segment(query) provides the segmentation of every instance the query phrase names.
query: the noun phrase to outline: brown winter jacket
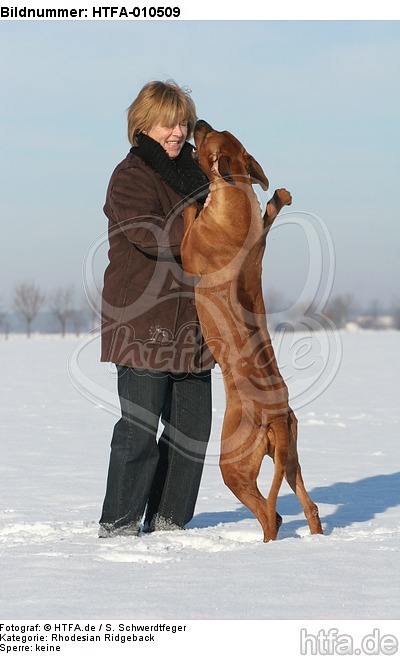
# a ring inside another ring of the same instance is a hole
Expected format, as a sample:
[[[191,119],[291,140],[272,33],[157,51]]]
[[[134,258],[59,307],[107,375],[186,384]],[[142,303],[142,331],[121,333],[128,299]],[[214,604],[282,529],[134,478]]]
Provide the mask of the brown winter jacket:
[[[136,368],[177,372],[196,372],[214,367],[214,360],[203,342],[194,302],[194,279],[183,272],[180,259],[180,245],[183,235],[182,198],[152,169],[135,154],[129,153],[113,172],[108,187],[104,211],[109,221],[108,231],[109,243],[109,263],[105,272],[102,302],[102,345],[101,360]]]

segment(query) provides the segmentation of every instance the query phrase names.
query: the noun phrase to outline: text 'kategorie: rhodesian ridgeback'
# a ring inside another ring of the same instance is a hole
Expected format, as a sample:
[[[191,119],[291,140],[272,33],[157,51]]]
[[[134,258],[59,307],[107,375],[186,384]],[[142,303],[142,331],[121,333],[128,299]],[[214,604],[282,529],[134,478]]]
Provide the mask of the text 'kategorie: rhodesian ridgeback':
[[[259,183],[264,190],[268,189],[269,183],[261,167],[232,134],[214,130],[206,121],[197,121],[194,134],[199,165],[210,180],[210,197],[199,215],[196,205],[190,205],[184,212],[185,233],[181,250],[184,269],[199,278],[195,287],[196,306],[204,337],[222,371],[226,396],[226,407],[221,439],[220,465],[224,482],[241,502],[252,511],[262,526],[265,542],[276,539],[282,519],[275,509],[278,494],[284,476],[301,503],[312,534],[323,533],[317,509],[305,489],[297,454],[297,420],[289,404],[287,387],[279,371],[268,331],[261,281],[262,261],[268,231],[282,207],[291,204],[291,194],[284,189],[278,189],[268,203],[264,217],[251,183]],[[274,459],[274,474],[268,497],[264,497],[258,489],[257,480],[263,458],[267,454]]]

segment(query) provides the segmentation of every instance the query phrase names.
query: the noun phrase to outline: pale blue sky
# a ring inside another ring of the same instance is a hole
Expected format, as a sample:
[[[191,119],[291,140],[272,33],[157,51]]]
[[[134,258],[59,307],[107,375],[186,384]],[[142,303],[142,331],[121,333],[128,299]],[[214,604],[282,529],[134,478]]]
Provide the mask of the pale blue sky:
[[[31,279],[47,291],[71,284],[82,288],[82,261],[89,246],[107,227],[102,210],[109,174],[130,148],[126,138],[126,109],[144,83],[151,79],[172,79],[191,88],[199,115],[220,129],[230,129],[263,166],[273,188],[285,186],[293,193],[293,212],[320,216],[331,234],[336,252],[336,273],[333,293],[350,293],[365,306],[379,298],[383,306],[399,298],[400,239],[398,203],[400,88],[400,22],[267,21],[97,22],[14,22],[0,23],[1,89],[1,221],[0,296],[8,301],[15,283]],[[290,300],[298,294],[307,272],[309,254],[304,232],[297,226],[285,226],[270,235],[264,273],[272,286]],[[96,276],[100,276],[107,252],[103,247],[96,260]]]

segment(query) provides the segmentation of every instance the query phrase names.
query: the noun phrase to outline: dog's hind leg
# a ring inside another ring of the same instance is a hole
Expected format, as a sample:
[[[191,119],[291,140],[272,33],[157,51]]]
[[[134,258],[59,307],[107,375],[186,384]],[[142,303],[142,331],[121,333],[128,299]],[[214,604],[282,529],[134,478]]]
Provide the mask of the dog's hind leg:
[[[270,447],[270,454],[273,458],[274,464],[274,474],[267,500],[267,505],[268,523],[269,527],[273,526],[273,519],[276,514],[276,509],[277,499],[285,473],[287,464],[289,440],[288,425],[287,420],[283,419],[274,421],[269,427],[267,435]],[[270,535],[269,539],[276,539],[276,535],[270,529]],[[263,541],[268,541],[265,537]]]
[[[257,481],[262,461],[268,450],[266,447],[265,432],[264,437],[258,440],[252,435],[247,443],[257,445],[248,452],[243,451],[241,456],[239,451],[231,453],[229,457],[221,452],[220,467],[224,482],[237,498],[255,515],[262,527],[264,535],[264,542],[276,539],[279,528],[282,522],[282,518],[276,511],[276,497],[285,472],[285,456],[278,451],[278,457],[270,493],[267,500],[261,493],[257,485]]]
[[[257,485],[257,479],[262,461],[265,454],[265,449],[260,446],[250,454],[243,457],[227,458],[221,457],[220,464],[220,468],[224,482],[232,492],[255,516],[261,525],[264,535],[264,542],[276,539],[278,530],[283,519],[276,512],[270,499],[270,503],[261,493]]]
[[[297,419],[291,410],[288,418],[289,434],[289,446],[285,477],[288,483],[298,498],[302,506],[306,518],[308,522],[311,534],[323,534],[322,528],[317,505],[312,501],[307,492],[304,483],[298,458],[297,445]]]

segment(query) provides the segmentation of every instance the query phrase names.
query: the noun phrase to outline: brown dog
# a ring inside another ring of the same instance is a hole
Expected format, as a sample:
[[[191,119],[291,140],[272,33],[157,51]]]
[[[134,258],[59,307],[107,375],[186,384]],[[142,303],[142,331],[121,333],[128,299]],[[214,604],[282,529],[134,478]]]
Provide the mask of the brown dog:
[[[226,407],[221,440],[220,466],[224,482],[242,503],[254,513],[263,528],[265,542],[276,539],[282,519],[276,512],[277,497],[284,475],[300,501],[312,533],[322,533],[318,509],[306,492],[297,455],[297,420],[288,403],[288,390],[279,371],[268,331],[261,284],[262,261],[267,233],[282,206],[291,204],[291,194],[284,189],[278,189],[268,203],[264,217],[251,183],[258,183],[267,190],[269,183],[261,167],[230,132],[216,132],[206,121],[197,121],[194,135],[199,165],[210,180],[210,196],[199,215],[196,206],[187,207],[184,214],[185,233],[182,245],[182,258],[185,271],[199,277],[195,289],[197,311],[205,339],[222,371],[226,395]],[[267,454],[274,459],[274,475],[267,499],[262,495],[257,486],[257,479],[263,458]]]

